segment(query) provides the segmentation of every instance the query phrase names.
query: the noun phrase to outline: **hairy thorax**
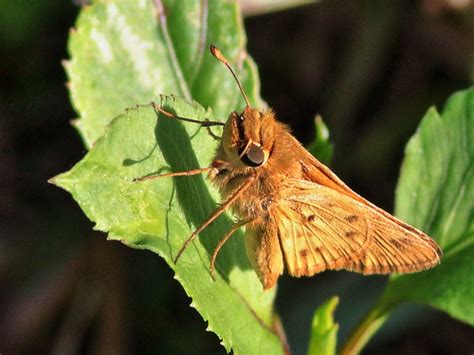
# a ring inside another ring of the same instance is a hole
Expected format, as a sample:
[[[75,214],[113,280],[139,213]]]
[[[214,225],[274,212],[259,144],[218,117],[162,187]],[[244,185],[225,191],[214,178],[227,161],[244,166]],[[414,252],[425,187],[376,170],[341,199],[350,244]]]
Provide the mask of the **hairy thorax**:
[[[219,188],[223,201],[227,199],[243,185],[250,180],[252,181],[248,187],[238,197],[232,207],[233,212],[242,220],[251,220],[261,218],[266,215],[270,206],[280,200],[283,182],[289,177],[296,178],[302,177],[302,167],[300,162],[294,151],[290,151],[283,149],[281,142],[275,144],[271,157],[265,165],[257,168],[247,167],[236,167],[232,169],[224,169],[216,174],[210,174],[211,181]]]

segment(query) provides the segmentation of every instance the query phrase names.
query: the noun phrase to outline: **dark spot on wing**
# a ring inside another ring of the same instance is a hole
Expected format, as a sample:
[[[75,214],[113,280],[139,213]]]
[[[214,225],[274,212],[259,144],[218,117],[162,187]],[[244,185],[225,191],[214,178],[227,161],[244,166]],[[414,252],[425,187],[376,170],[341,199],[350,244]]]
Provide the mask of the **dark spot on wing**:
[[[349,215],[345,217],[345,221],[346,220],[350,223],[352,223],[358,220],[358,216],[354,215]]]
[[[352,230],[350,231],[346,231],[345,233],[345,237],[349,238],[353,237],[358,233]]]
[[[307,217],[307,221],[309,222],[313,222],[315,219],[315,215],[310,215]]]
[[[306,249],[301,249],[303,250],[300,250],[299,254],[301,255],[299,256],[306,257],[307,257],[308,253],[308,250]]]
[[[413,244],[414,241],[409,235],[405,234],[403,239],[402,237],[401,240],[404,244],[410,245]]]
[[[390,243],[394,245],[394,246],[398,248],[402,248],[403,246],[398,240],[394,239],[390,239]]]
[[[408,239],[403,239],[403,238],[399,240],[393,239],[391,239],[388,241],[398,249],[401,251],[407,250],[406,249],[407,247],[407,243],[404,243],[408,241]],[[410,244],[409,242],[408,245]]]

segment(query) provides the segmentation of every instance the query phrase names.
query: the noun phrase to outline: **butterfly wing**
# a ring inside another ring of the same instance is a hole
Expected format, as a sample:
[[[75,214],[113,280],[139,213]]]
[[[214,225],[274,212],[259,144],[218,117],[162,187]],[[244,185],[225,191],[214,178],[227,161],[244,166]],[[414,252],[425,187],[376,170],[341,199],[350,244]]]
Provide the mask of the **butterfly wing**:
[[[440,261],[440,249],[427,235],[393,218],[388,218],[376,210],[358,201],[331,188],[304,180],[289,179],[284,182],[281,199],[271,207],[270,211],[280,242],[287,270],[292,276],[309,276],[325,270],[345,269],[366,274],[397,272],[413,272],[428,268]]]
[[[284,267],[284,262],[277,231],[276,224],[261,219],[257,219],[246,225],[246,244],[247,254],[263,285],[264,289],[269,289],[274,286],[279,276],[283,273]]]
[[[363,257],[357,260],[353,260],[351,265],[346,266],[345,269],[366,274],[407,273],[416,272],[424,270],[432,267],[439,263],[442,255],[441,249],[432,239],[420,231],[398,220],[394,220],[393,215],[390,220],[378,213],[374,213],[370,219],[371,231],[373,237],[371,245],[364,253]]]

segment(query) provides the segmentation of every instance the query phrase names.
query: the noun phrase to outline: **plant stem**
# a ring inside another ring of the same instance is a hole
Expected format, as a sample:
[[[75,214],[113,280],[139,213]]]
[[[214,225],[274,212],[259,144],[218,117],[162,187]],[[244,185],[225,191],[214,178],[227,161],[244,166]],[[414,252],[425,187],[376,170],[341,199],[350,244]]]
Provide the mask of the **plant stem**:
[[[340,351],[340,355],[358,355],[361,350],[369,341],[376,332],[388,318],[393,307],[393,305],[389,305],[382,299],[374,306],[372,310],[368,313],[348,339]]]

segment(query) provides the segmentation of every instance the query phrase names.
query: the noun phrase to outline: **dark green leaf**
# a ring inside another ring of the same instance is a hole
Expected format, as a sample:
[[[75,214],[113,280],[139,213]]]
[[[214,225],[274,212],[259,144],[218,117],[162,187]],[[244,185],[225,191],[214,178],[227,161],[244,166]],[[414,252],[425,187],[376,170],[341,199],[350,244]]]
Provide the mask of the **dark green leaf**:
[[[440,265],[431,270],[417,274],[391,278],[384,298],[387,302],[412,301],[426,303],[445,311],[454,317],[474,325],[474,308],[472,304],[474,297],[474,118],[474,88],[454,94],[448,101],[441,115],[433,108],[428,111],[419,128],[408,144],[396,196],[396,212],[397,216],[434,237],[443,249],[444,255]]]

